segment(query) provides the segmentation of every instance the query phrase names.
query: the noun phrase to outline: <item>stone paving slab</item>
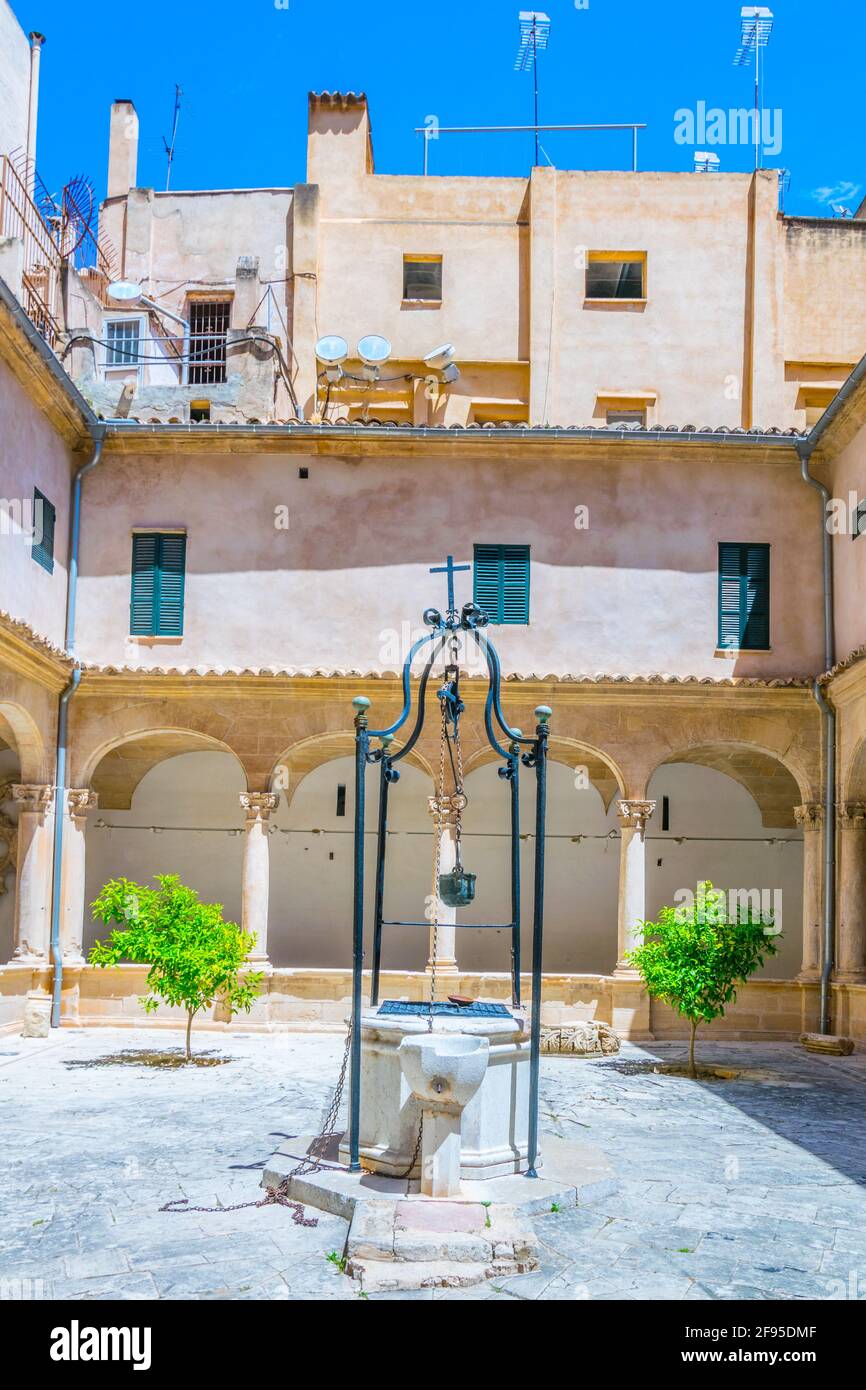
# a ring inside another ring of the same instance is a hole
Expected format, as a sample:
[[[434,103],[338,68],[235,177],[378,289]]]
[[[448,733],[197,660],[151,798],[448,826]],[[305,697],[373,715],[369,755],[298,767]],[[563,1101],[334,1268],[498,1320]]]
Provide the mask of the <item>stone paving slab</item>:
[[[339,1036],[243,1034],[198,1035],[197,1047],[233,1059],[224,1066],[175,1070],[84,1065],[121,1050],[176,1048],[181,1034],[143,1030],[71,1030],[43,1041],[4,1037],[0,1060],[0,1181],[4,1197],[0,1221],[0,1295],[7,1298],[357,1300],[357,1288],[339,1271],[348,1229],[345,1219],[319,1211],[318,1227],[300,1227],[282,1206],[225,1208],[259,1199],[262,1170],[276,1147],[317,1130],[331,1097],[343,1045]],[[552,1056],[541,1059],[542,1143],[550,1136],[597,1148],[611,1157],[617,1187],[591,1207],[538,1213],[533,1219],[541,1244],[540,1270],[464,1290],[441,1289],[373,1294],[372,1298],[447,1300],[866,1299],[866,1060],[860,1052],[846,1058],[808,1054],[793,1044],[704,1044],[703,1060],[759,1073],[759,1080],[701,1083],[635,1068],[682,1058],[682,1044],[625,1045],[619,1056],[590,1061]],[[220,1211],[177,1214],[159,1209],[178,1197]]]

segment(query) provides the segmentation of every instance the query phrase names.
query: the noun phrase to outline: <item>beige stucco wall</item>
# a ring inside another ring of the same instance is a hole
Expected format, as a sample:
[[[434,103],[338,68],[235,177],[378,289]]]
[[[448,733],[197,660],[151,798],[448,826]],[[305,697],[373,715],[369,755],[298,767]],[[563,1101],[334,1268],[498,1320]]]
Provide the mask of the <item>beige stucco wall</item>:
[[[256,453],[120,455],[111,453],[86,483],[79,606],[81,655],[87,662],[153,666],[281,666],[375,670],[398,668],[425,606],[445,602],[444,582],[427,571],[450,551],[462,562],[472,561],[474,542],[528,544],[531,548],[531,624],[500,628],[496,634],[506,671],[549,673],[804,676],[821,668],[820,525],[815,495],[802,484],[795,452],[768,464],[721,449],[714,462],[683,448],[663,461],[625,445],[617,452],[546,456],[542,475],[532,458],[478,457],[469,446],[452,455],[317,457],[271,452],[264,440]],[[132,528],[188,528],[185,638],[153,644],[127,641]],[[723,539],[771,543],[772,652],[717,657],[717,545]],[[574,529],[577,506],[589,508],[589,530]],[[471,597],[471,577],[462,575],[457,586],[460,603]],[[288,507],[289,529],[275,528],[275,508]],[[308,480],[298,478],[299,465],[310,468]]]
[[[4,504],[3,532],[0,536],[0,608],[30,625],[39,635],[60,646],[64,641],[70,485],[72,458],[59,436],[4,363],[0,363],[0,498],[24,509],[17,515],[32,517],[33,487],[37,487],[56,509],[55,562],[52,575],[31,558],[32,540],[9,520],[10,512]]]
[[[833,548],[836,648],[837,659],[843,660],[866,642],[866,534],[853,539],[850,529],[833,537]],[[851,522],[849,502],[853,493],[856,503],[866,498],[866,427],[863,427],[832,462],[830,486],[832,497],[845,503],[845,515]]]
[[[0,155],[26,149],[30,82],[30,45],[7,0],[0,0]]]

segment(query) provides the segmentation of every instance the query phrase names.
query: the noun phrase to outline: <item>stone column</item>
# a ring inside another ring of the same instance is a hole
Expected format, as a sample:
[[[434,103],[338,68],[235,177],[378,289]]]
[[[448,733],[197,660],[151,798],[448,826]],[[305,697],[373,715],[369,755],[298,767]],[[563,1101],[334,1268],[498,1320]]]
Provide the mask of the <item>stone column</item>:
[[[438,905],[438,918],[435,931],[431,925],[430,938],[430,951],[426,969],[428,976],[432,974],[434,967],[437,981],[436,1000],[442,1000],[448,991],[439,987],[439,982],[448,977],[456,977],[459,972],[456,956],[456,908],[447,906],[438,897],[438,882],[432,884],[431,906],[435,895]],[[439,869],[440,876],[451,872],[456,865],[456,843],[450,810],[451,797],[446,797],[446,812],[443,823]],[[435,817],[437,813],[437,798],[432,796],[429,800],[430,813]]]
[[[19,807],[18,823],[17,870],[13,962],[44,967],[49,961],[53,831],[54,827],[53,803],[54,789],[49,785],[28,785],[14,784],[11,794]]]
[[[855,983],[866,981],[866,803],[850,802],[840,804],[837,809],[840,832],[840,849],[838,927],[835,977],[839,982]]]
[[[97,794],[89,788],[67,790],[63,836],[60,901],[60,946],[64,963],[73,967],[84,965],[83,932],[85,912],[86,840],[86,819],[89,812],[96,809],[98,802]]]
[[[267,939],[269,899],[269,840],[268,823],[270,815],[279,805],[279,793],[242,793],[239,801],[246,814],[246,832],[244,848],[242,898],[242,928],[256,938],[249,960],[256,965],[268,964]]]
[[[618,945],[615,975],[635,978],[637,973],[625,960],[625,953],[639,943],[634,929],[646,916],[646,900],[645,831],[647,822],[655,808],[657,802],[648,800],[621,800],[616,807],[621,826],[621,842],[618,911]]]
[[[808,803],[794,807],[795,822],[803,832],[802,966],[798,979],[806,984],[820,979],[822,956],[822,884],[823,806],[819,803]]]

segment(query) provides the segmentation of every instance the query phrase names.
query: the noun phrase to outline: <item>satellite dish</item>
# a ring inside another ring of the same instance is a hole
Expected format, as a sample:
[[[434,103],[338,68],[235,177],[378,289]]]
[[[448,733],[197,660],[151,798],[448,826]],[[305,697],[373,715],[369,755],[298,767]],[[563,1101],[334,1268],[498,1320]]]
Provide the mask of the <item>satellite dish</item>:
[[[445,343],[428,354],[423,359],[426,364],[434,368],[443,368],[450,364],[454,357],[455,353],[454,345],[450,343]]]
[[[388,360],[392,351],[390,342],[385,338],[379,335],[369,335],[364,337],[359,341],[357,349],[358,355],[362,362],[371,367],[380,366]]]
[[[136,282],[116,281],[108,284],[107,291],[109,297],[115,300],[126,302],[138,301],[142,296],[142,287]]]
[[[316,345],[316,358],[322,363],[328,365],[339,365],[346,360],[348,353],[348,345],[345,339],[337,335],[331,335],[320,338]]]

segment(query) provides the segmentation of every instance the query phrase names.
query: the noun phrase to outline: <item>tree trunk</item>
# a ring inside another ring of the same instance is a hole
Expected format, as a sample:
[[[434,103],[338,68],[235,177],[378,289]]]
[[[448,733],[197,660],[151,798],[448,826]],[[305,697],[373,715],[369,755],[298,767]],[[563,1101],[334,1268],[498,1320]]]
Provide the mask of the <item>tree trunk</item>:
[[[697,1074],[695,1062],[695,1041],[696,1039],[697,1021],[692,1020],[691,1023],[691,1033],[689,1051],[689,1055],[688,1074],[691,1079],[697,1079]]]
[[[192,1058],[191,1047],[191,1031],[195,1010],[187,1010],[188,1015],[186,1031],[185,1054],[185,1058],[188,1063]]]

